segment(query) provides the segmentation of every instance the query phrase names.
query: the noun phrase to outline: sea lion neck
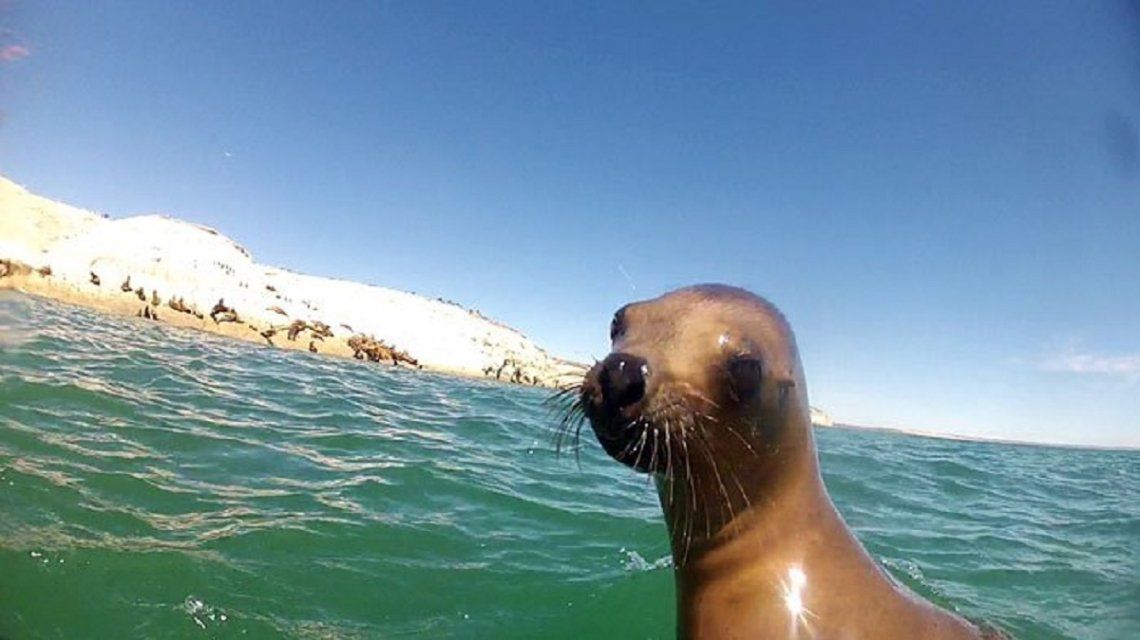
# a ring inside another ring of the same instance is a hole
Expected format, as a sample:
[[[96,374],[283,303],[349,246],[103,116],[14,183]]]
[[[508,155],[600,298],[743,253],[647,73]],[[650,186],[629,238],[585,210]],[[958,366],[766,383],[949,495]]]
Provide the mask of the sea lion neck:
[[[780,442],[766,446],[758,444],[741,447],[731,453],[695,451],[703,445],[690,445],[685,473],[658,474],[657,489],[670,535],[675,565],[681,567],[693,563],[722,545],[729,544],[743,531],[794,529],[799,526],[800,504],[830,503],[821,477],[812,435],[808,426],[800,431],[790,430]],[[719,443],[731,443],[731,439],[721,438]]]

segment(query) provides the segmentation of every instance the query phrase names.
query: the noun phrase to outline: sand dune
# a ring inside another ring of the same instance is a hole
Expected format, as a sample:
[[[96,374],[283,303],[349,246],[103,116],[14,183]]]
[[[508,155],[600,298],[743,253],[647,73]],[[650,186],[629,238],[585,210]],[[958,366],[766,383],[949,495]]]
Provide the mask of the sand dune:
[[[300,274],[257,263],[245,248],[213,229],[157,214],[113,219],[38,196],[0,176],[0,286],[108,312],[141,316],[163,322],[276,346],[423,368],[447,373],[553,387],[581,374],[582,366],[551,355],[517,331],[458,305],[393,289]]]

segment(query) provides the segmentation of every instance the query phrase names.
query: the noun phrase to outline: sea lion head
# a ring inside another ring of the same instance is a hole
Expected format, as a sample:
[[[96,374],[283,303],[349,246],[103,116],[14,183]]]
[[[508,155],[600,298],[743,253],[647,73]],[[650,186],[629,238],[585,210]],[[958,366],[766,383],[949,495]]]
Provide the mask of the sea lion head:
[[[760,637],[764,638],[829,637],[982,637],[967,622],[919,601],[898,587],[862,548],[829,499],[820,474],[812,436],[806,386],[792,330],[782,314],[769,302],[740,288],[702,284],[620,307],[611,323],[612,351],[585,374],[581,383],[561,396],[574,398],[562,426],[581,426],[588,421],[607,455],[634,469],[653,474],[670,536],[677,589],[677,637]]]
[[[771,303],[743,289],[722,285],[698,285],[677,290],[653,299],[631,303],[617,310],[610,325],[612,352],[588,371],[579,389],[579,405],[604,450],[613,458],[639,471],[671,474],[675,465],[685,464],[689,467],[707,462],[719,469],[758,467],[784,444],[802,436],[809,421],[805,385],[792,330],[780,312]]]

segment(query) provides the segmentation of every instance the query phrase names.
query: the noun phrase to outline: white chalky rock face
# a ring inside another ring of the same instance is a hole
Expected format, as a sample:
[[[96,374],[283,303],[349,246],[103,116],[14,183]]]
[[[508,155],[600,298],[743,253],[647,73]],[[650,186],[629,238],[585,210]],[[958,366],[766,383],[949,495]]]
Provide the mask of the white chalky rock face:
[[[43,266],[45,250],[63,237],[80,232],[104,222],[103,218],[92,212],[49,200],[31,193],[19,185],[0,177],[0,259],[14,260],[37,268]]]
[[[326,323],[339,340],[358,334],[370,335],[408,353],[426,367],[479,376],[489,369],[509,380],[518,367],[528,378],[538,376],[550,384],[576,367],[551,356],[519,332],[456,305],[392,289],[295,273],[256,263],[246,249],[213,229],[157,214],[110,220],[99,215],[41,198],[0,177],[0,259],[12,259],[35,267],[50,265],[53,279],[83,290],[104,295],[117,294],[128,276],[132,290],[142,287],[148,302],[156,291],[163,304],[180,297],[186,305],[207,315],[220,298],[244,321],[262,327],[286,325],[293,320]],[[91,284],[92,272],[99,276],[100,285]]]
[[[119,287],[129,275],[132,288],[141,287],[148,293],[156,289],[163,298],[173,295],[184,297],[187,303],[208,310],[221,297],[229,293],[231,307],[254,299],[242,284],[248,282],[258,271],[247,251],[227,238],[208,228],[157,215],[149,215],[108,221],[58,242],[47,252],[47,260],[58,277],[77,283],[89,283],[90,273],[97,273],[104,287]]]

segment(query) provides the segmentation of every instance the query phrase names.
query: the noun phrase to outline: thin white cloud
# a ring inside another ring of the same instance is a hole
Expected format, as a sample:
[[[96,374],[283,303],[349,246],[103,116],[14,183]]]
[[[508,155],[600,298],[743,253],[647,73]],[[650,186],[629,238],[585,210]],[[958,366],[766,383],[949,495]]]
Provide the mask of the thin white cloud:
[[[7,62],[12,62],[31,55],[30,49],[20,45],[9,45],[0,48],[0,61]]]
[[[1132,383],[1140,382],[1140,354],[1116,355],[1108,355],[1076,351],[1074,347],[1044,361],[1041,366],[1042,370],[1057,373],[1066,373],[1090,375],[1100,375],[1123,378]]]

